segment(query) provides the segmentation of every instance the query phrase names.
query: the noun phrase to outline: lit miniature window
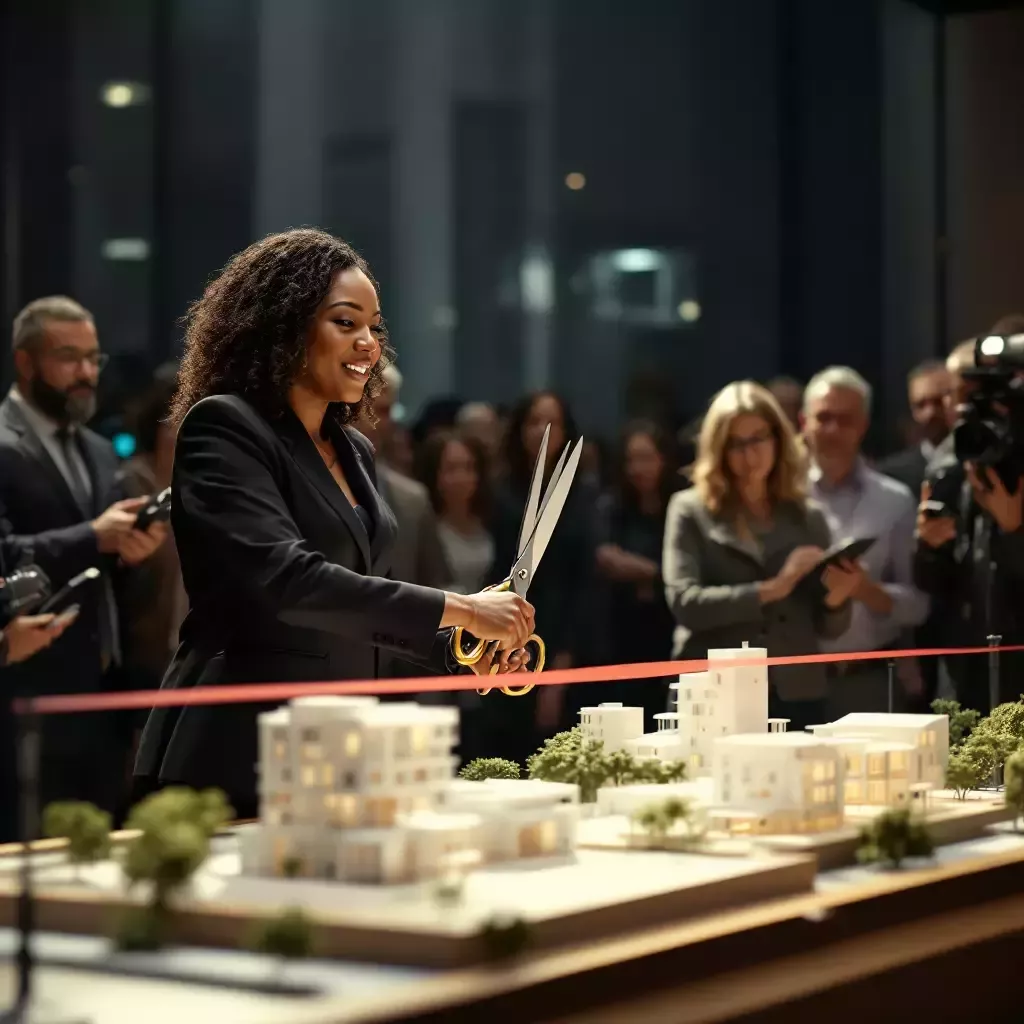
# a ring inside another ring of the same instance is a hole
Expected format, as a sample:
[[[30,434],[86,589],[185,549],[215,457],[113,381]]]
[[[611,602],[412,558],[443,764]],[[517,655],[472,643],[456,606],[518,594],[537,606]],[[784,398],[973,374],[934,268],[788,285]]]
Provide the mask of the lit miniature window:
[[[815,804],[823,804],[829,802],[830,797],[829,794],[830,790],[834,793],[833,787],[820,785],[814,787],[812,793],[812,802]]]
[[[340,816],[344,824],[349,825],[355,824],[357,812],[357,802],[355,797],[349,794],[345,794],[340,797]]]
[[[846,758],[846,773],[849,775],[859,775],[863,774],[863,760],[859,754],[849,754]]]
[[[429,735],[427,728],[420,726],[412,728],[412,749],[415,754],[422,754],[427,750]]]
[[[369,776],[369,782],[372,784],[380,784],[382,777],[380,771],[372,771]]]
[[[322,759],[323,755],[323,749],[319,743],[304,743],[302,747],[302,759],[309,761],[318,761]]]
[[[917,745],[922,747],[928,745],[928,732],[923,732],[918,735]]]
[[[350,731],[346,734],[345,741],[345,754],[349,757],[355,757],[359,755],[361,748],[361,737],[358,731]]]
[[[893,752],[890,756],[890,766],[891,772],[895,773],[906,774],[908,767],[908,758],[906,752],[899,751]]]
[[[287,744],[281,740],[277,740],[274,745],[274,751],[275,757],[279,760],[284,760],[287,755]]]
[[[935,731],[927,733],[929,746],[935,746],[937,742],[937,737]]]
[[[326,793],[323,798],[323,804],[325,808],[329,810],[335,807],[339,798],[338,794],[332,793]]]
[[[886,802],[886,786],[884,782],[878,781],[872,781],[868,783],[868,801],[872,804],[882,804]]]
[[[863,792],[862,783],[858,780],[846,782],[844,788],[844,799],[847,804],[859,804],[863,799]]]
[[[547,853],[554,852],[557,846],[557,825],[552,821],[545,821],[540,824],[539,831],[539,845],[542,852]]]
[[[827,770],[828,766],[825,762],[817,761],[813,763],[812,777],[815,782],[825,781],[828,777]]]
[[[301,775],[302,783],[305,786],[311,787],[317,785],[317,775],[315,767],[316,766],[310,765],[303,766]]]
[[[302,740],[305,742],[317,742],[319,739],[319,734],[318,730],[310,728],[302,729]]]
[[[324,762],[321,766],[321,772],[322,784],[329,787],[334,785],[335,779],[335,766],[329,762]]]
[[[871,754],[868,758],[868,773],[872,776],[884,776],[886,771],[886,759],[884,754]]]
[[[702,758],[699,753],[697,754],[691,754],[690,760],[691,768],[695,770],[701,768],[702,764]]]

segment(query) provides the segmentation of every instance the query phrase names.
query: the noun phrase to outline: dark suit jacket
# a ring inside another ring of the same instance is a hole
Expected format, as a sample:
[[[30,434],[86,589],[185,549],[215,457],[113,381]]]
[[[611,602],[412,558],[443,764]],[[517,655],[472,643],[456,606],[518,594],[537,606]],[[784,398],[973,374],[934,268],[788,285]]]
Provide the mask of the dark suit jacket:
[[[80,448],[89,471],[93,488],[92,515],[86,519],[60,472],[14,402],[8,397],[0,405],[0,533],[5,534],[4,553],[7,569],[27,560],[38,564],[47,572],[55,589],[91,565],[116,575],[116,559],[99,553],[91,518],[122,497],[117,480],[118,461],[110,443],[85,427],[79,430]],[[100,587],[91,583],[74,598],[80,606],[80,616],[57,643],[23,663],[5,671],[5,688],[32,693],[59,692],[89,692],[99,685],[101,679],[99,621]],[[75,718],[76,732],[88,733],[80,718]]]
[[[851,609],[849,603],[830,611],[804,587],[797,587],[786,599],[763,606],[760,600],[758,584],[778,574],[792,549],[806,544],[828,549],[832,539],[823,512],[811,503],[804,507],[783,503],[775,509],[773,530],[765,537],[764,550],[739,535],[731,523],[709,511],[694,488],[673,494],[667,509],[663,555],[663,574],[667,600],[678,624],[675,656],[702,660],[710,649],[740,648],[745,640],[753,647],[766,647],[769,658],[819,653],[819,637],[838,637],[849,628]],[[769,671],[770,680],[782,700],[818,700],[826,695],[827,686],[824,665],[773,666]]]
[[[876,467],[878,471],[906,485],[910,490],[916,502],[919,498],[927,467],[927,461],[920,445],[903,450],[888,457],[880,462]]]
[[[267,419],[239,396],[219,395],[202,400],[186,415],[178,434],[174,464],[172,522],[190,608],[181,630],[181,643],[161,685],[173,689],[213,684],[357,679],[376,676],[379,647],[425,661],[439,655],[445,635],[437,632],[444,605],[443,592],[386,579],[396,532],[395,519],[377,493],[371,444],[354,429],[330,427],[331,438],[355,495],[373,520],[372,539],[331,475],[299,420],[289,411]],[[243,814],[255,805],[256,715],[265,706],[236,704],[153,710],[145,728],[136,765],[136,775],[195,786],[220,785]]]

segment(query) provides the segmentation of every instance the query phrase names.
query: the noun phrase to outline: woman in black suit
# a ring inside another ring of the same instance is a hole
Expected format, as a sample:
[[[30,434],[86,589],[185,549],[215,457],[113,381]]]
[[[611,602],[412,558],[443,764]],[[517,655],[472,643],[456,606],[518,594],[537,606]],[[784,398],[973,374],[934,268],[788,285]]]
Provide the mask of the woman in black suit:
[[[190,606],[178,650],[162,682],[165,688],[234,683],[368,678],[376,675],[379,648],[443,669],[448,666],[446,628],[461,625],[480,638],[502,642],[501,671],[523,670],[520,650],[535,623],[532,606],[512,594],[457,595],[387,579],[396,522],[377,492],[372,445],[348,423],[368,407],[390,353],[376,286],[363,259],[343,242],[316,230],[297,230],[265,238],[234,258],[191,310],[172,419],[179,424],[174,463],[172,522]],[[154,710],[147,721],[136,765],[139,791],[170,783],[223,788],[241,817],[256,815],[256,715],[263,705],[232,704]]]

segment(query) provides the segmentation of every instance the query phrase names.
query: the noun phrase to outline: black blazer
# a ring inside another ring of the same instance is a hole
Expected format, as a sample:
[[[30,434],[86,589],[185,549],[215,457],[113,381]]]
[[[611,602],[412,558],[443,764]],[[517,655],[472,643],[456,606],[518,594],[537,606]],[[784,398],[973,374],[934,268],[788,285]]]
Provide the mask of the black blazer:
[[[920,445],[903,450],[888,457],[880,462],[877,467],[878,471],[906,485],[914,496],[915,502],[919,501],[922,485],[925,479],[927,466],[927,461]]]
[[[79,506],[53,460],[25,419],[19,405],[8,396],[0,405],[0,532],[3,536],[4,570],[9,571],[22,562],[36,562],[46,571],[56,589],[91,565],[111,574],[118,583],[115,557],[100,554],[90,520],[123,495],[118,484],[118,460],[109,442],[85,427],[78,430],[79,446],[90,475],[93,495],[88,516]],[[74,599],[80,606],[79,618],[56,643],[27,661],[5,670],[5,688],[34,693],[59,692],[88,692],[98,687],[101,678],[99,620],[100,587],[90,584]],[[76,715],[72,720],[79,731],[88,731]]]
[[[395,518],[378,495],[371,445],[357,430],[330,425],[329,433],[356,498],[372,517],[372,539],[331,475],[300,421],[289,409],[277,418],[265,417],[238,395],[217,395],[199,402],[185,417],[178,434],[174,461],[172,523],[190,608],[181,630],[181,644],[163,680],[164,689],[235,683],[338,680],[376,677],[379,647],[422,661],[441,663],[447,634],[437,633],[444,604],[444,592],[386,579],[396,534]],[[266,705],[233,705],[153,710],[144,729],[135,772],[152,780],[223,788],[241,814],[255,810],[256,716]]]

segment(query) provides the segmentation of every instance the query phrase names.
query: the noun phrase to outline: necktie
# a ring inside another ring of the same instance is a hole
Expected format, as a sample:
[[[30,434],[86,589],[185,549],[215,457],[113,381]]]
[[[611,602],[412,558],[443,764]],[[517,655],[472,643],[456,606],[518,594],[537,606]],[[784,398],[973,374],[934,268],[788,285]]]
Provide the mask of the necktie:
[[[56,434],[57,439],[61,446],[67,470],[66,480],[72,492],[74,499],[84,513],[91,515],[92,505],[89,495],[89,490],[82,475],[74,438],[70,430],[66,427],[61,427]]]
[[[112,663],[120,663],[120,648],[116,599],[109,576],[105,572],[98,581],[99,595],[97,606],[101,672],[106,673]],[[86,516],[91,517],[93,513],[93,505],[88,487],[82,473],[82,462],[73,433],[64,426],[56,434],[63,452],[68,472],[67,481],[77,504]]]

